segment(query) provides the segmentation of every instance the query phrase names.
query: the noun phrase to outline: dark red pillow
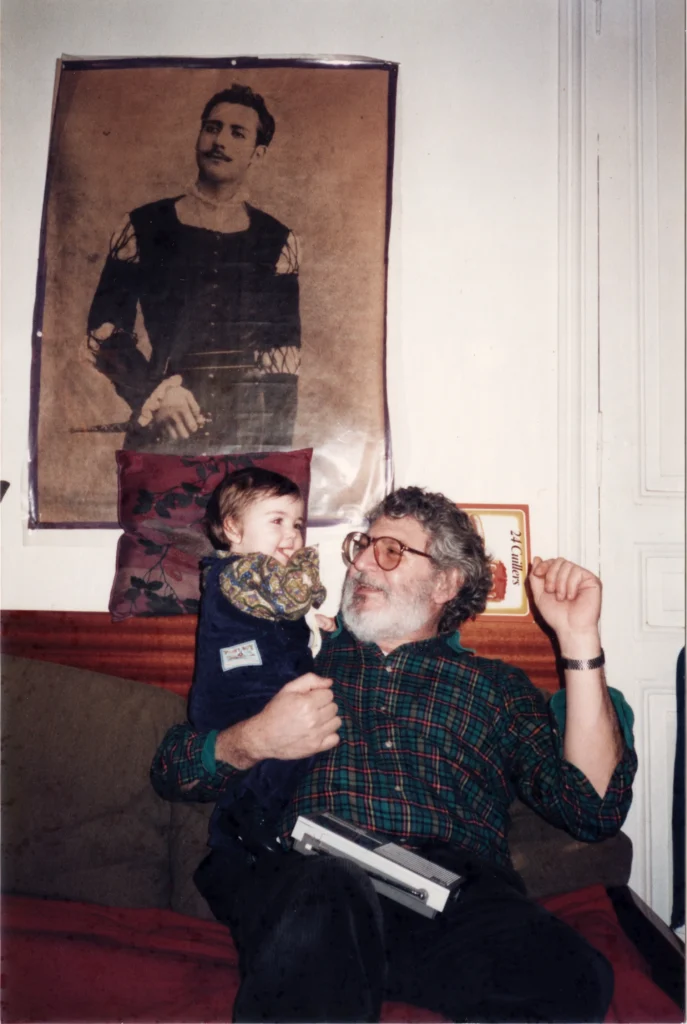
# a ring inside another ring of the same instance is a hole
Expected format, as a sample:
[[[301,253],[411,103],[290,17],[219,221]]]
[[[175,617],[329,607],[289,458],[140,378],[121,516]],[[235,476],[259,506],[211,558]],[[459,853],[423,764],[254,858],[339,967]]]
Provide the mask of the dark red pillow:
[[[133,616],[155,616],[197,613],[200,593],[199,559],[213,550],[202,524],[209,496],[228,472],[250,465],[257,465],[282,474],[295,482],[302,492],[307,513],[312,448],[297,451],[189,457],[124,451],[116,452],[119,485],[118,518],[124,532],[118,543],[115,576],[108,606],[114,621]]]

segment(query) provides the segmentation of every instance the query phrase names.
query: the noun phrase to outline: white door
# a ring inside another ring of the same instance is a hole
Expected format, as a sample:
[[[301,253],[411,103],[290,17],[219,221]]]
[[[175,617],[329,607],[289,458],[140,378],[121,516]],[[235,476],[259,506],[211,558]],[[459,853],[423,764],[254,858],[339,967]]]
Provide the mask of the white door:
[[[604,586],[602,635],[607,657],[607,681],[623,691],[636,713],[635,735],[640,761],[633,805],[625,828],[635,844],[631,886],[668,922],[672,898],[671,807],[676,726],[675,663],[684,640],[685,232],[685,9],[683,0],[559,0],[560,133],[559,140],[559,540],[561,552],[600,572]]]
[[[634,802],[626,829],[635,843],[631,885],[666,922],[670,920],[672,893],[671,808],[676,726],[675,673],[677,656],[684,642],[685,578],[684,574],[685,220],[685,0],[596,0],[588,47],[590,84],[598,142],[597,252],[598,256],[599,560],[604,589],[603,641],[608,661],[608,681],[624,691],[636,713],[636,743],[640,762]]]

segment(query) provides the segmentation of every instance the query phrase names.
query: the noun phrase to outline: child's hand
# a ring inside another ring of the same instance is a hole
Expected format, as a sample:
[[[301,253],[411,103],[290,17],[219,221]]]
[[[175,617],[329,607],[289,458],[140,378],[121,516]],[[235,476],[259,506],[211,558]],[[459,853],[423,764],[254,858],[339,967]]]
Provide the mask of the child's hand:
[[[333,632],[336,627],[336,623],[335,618],[323,615],[324,614],[316,613],[315,619],[319,627],[326,632]]]

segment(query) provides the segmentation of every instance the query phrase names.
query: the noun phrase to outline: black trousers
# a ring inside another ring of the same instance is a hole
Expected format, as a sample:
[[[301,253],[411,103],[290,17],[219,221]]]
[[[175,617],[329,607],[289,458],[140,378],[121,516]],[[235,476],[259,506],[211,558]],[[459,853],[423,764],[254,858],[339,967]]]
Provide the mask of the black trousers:
[[[438,1012],[451,1022],[602,1021],[613,994],[613,971],[607,960],[574,931],[523,895],[518,876],[494,869],[458,852],[452,865],[468,877],[454,906],[431,920],[376,893],[367,875],[357,866],[329,856],[304,856],[295,852],[263,857],[252,863],[239,848],[235,853],[214,850],[200,865],[194,879],[216,917],[230,928],[240,956],[241,985],[234,1006],[234,1021],[309,1022],[378,1021],[383,999],[401,1001]]]

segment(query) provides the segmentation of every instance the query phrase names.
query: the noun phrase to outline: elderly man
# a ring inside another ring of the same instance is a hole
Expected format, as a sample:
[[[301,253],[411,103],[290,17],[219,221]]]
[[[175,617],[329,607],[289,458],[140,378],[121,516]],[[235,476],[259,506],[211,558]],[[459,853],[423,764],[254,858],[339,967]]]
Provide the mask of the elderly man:
[[[218,919],[229,925],[240,952],[242,980],[233,1015],[237,1021],[377,1021],[383,999],[394,998],[433,1010],[453,1021],[520,1021],[603,1020],[614,981],[609,963],[570,929],[527,898],[511,864],[507,844],[508,807],[516,794],[555,824],[590,842],[618,832],[629,807],[635,764],[627,705],[605,686],[598,626],[602,585],[590,572],[561,559],[534,562],[529,580],[540,614],[555,631],[565,660],[566,691],[552,701],[552,712],[521,670],[473,655],[461,646],[456,626],[483,610],[491,579],[483,544],[466,515],[443,496],[411,487],[392,492],[370,515],[368,532],[348,535],[343,549],[348,564],[339,623],[326,638],[317,662],[318,673],[290,682],[258,715],[223,732],[202,735],[180,725],[169,731],[153,763],[152,778],[158,793],[172,799],[213,800],[262,759],[320,755],[292,798],[281,825],[287,837],[298,814],[327,810],[418,851],[467,877],[455,904],[432,920],[375,893],[369,878],[356,866],[331,857],[304,857],[296,852],[251,857],[234,838],[212,850],[196,872],[196,882]]]
[[[89,348],[95,367],[108,377],[133,410],[124,447],[177,451],[254,450],[291,445],[297,406],[297,388],[300,359],[300,334],[297,245],[294,235],[283,223],[246,202],[246,182],[250,169],[264,158],[276,127],[262,97],[245,86],[236,84],[210,98],[205,106],[196,143],[197,180],[177,197],[162,199],[133,210],[111,238],[110,249],[88,317]]]

